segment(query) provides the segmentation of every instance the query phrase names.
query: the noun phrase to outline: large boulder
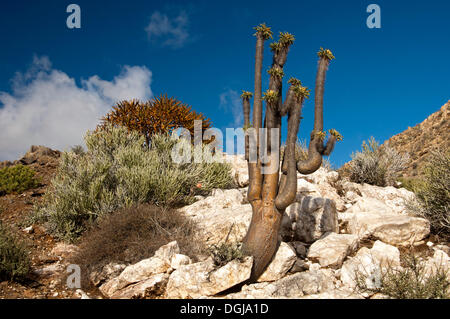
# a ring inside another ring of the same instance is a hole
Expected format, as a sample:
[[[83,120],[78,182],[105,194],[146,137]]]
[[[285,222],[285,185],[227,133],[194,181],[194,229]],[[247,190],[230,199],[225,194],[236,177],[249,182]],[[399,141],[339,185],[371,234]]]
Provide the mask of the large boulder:
[[[211,195],[188,206],[181,208],[180,212],[192,218],[198,225],[201,230],[200,237],[209,245],[216,244],[225,240],[228,235],[228,240],[237,242],[242,240],[246,233],[252,216],[252,209],[250,204],[242,204],[244,200],[243,193],[236,189],[225,190],[215,189]]]
[[[176,298],[189,299],[215,295],[249,279],[250,278],[253,261],[253,257],[244,257],[242,261],[236,260],[231,261],[219,269],[215,269],[214,263],[211,259],[201,262],[180,267],[171,274],[167,284],[165,298]]]
[[[164,273],[160,273],[151,276],[146,279],[139,282],[135,284],[130,285],[120,290],[116,291],[112,294],[108,296],[112,299],[130,299],[145,298],[162,295],[164,291],[167,284],[169,278],[169,274]]]
[[[329,170],[323,167],[321,167],[313,173],[304,175],[304,174],[297,173],[297,178],[300,179],[304,179],[311,183],[319,185],[320,184],[327,184],[336,182],[339,178],[339,173],[335,171]]]
[[[289,241],[293,241],[295,240],[307,243],[311,243],[317,240],[327,232],[338,232],[338,219],[334,201],[324,198],[306,196],[302,198],[300,203],[296,202],[292,204],[286,209],[286,213],[282,221],[282,225],[281,234],[284,240]]]
[[[113,262],[110,263],[97,270],[92,271],[89,276],[90,280],[95,286],[99,286],[106,282],[107,281],[118,276],[127,266],[124,264],[111,263]]]
[[[231,173],[235,184],[239,187],[245,187],[249,185],[248,164],[245,159],[244,155],[233,155],[223,154],[224,160],[227,164],[228,162],[231,166]]]
[[[120,273],[120,275],[108,281],[99,287],[100,291],[106,296],[112,298],[119,295],[123,296],[123,291],[126,287],[151,279],[150,281],[159,284],[164,278],[156,277],[152,279],[153,276],[159,274],[163,274],[171,269],[171,265],[172,257],[180,252],[177,242],[175,241],[163,246],[156,251],[154,256],[127,267]]]
[[[315,184],[312,183],[306,180],[307,179],[299,178],[301,179],[297,179],[297,190],[296,201],[301,203],[301,199],[306,196],[318,197],[322,197],[320,191],[319,187]]]
[[[181,267],[182,266],[187,265],[192,263],[192,261],[188,256],[181,254],[176,253],[176,254],[173,255],[171,259],[170,265],[172,269],[177,269]]]
[[[330,233],[325,235],[320,239],[311,245],[308,251],[307,258],[313,261],[317,260],[322,267],[330,267],[337,268],[341,266],[345,258],[354,251],[355,251],[358,245],[358,236],[349,234],[342,234]]]
[[[28,165],[35,163],[42,165],[52,162],[60,156],[60,152],[49,148],[44,146],[37,146],[33,145],[30,149],[19,161],[21,164]]]
[[[282,241],[275,255],[272,260],[263,273],[258,279],[257,282],[273,281],[281,279],[292,267],[295,262],[297,258],[295,250],[288,244]]]
[[[406,207],[405,209],[406,202],[414,198],[414,193],[403,188],[396,188],[391,186],[385,187],[376,186],[368,184],[359,184],[348,181],[348,179],[343,179],[337,183],[340,190],[346,202],[353,203],[359,199],[364,198],[369,198],[378,200],[388,207],[392,213],[402,214],[406,212]]]
[[[330,199],[334,201],[338,211],[343,211],[346,209],[345,202],[338,193],[335,187],[331,186],[339,179],[339,174],[335,171],[331,171],[324,168],[320,168],[320,169],[313,173],[308,175],[297,174],[297,194],[296,201],[300,202],[302,197],[304,196],[321,197]]]
[[[355,288],[358,280],[365,281],[366,286],[369,288],[380,288],[382,273],[386,267],[400,267],[400,253],[398,248],[384,243],[380,241],[376,241],[371,249],[363,247],[359,250],[355,256],[345,261],[340,271],[340,280],[346,287]]]
[[[362,184],[360,188],[361,193],[363,197],[368,197],[375,198],[382,201],[391,208],[392,212],[399,214],[406,213],[406,208],[405,206],[407,202],[415,197],[414,193],[404,188],[396,188],[392,186],[383,187],[366,184]]]
[[[442,272],[446,273],[447,278],[450,282],[450,259],[449,257],[444,251],[440,250],[435,250],[435,251],[432,257],[428,258],[424,265],[424,271],[426,276],[431,276],[435,275],[440,272]]]
[[[310,294],[317,294],[325,291],[334,289],[335,278],[332,272],[328,269],[321,269],[317,271],[308,271],[296,273],[285,277],[279,280],[272,282],[265,282],[252,284],[243,286],[240,292],[227,295],[226,298],[231,299],[254,299],[277,298],[298,298]]]
[[[361,239],[372,237],[393,245],[400,246],[409,246],[421,241],[429,235],[430,231],[430,224],[428,220],[421,218],[404,215],[380,213],[368,212],[358,212],[348,221],[348,229],[351,234],[355,234]]]
[[[366,212],[376,214],[389,214],[393,213],[391,208],[382,201],[378,199],[370,197],[361,197],[356,200],[356,201],[350,208],[345,211],[345,213],[353,213]]]
[[[364,297],[360,294],[354,293],[356,292],[350,289],[333,289],[331,290],[325,291],[317,294],[307,295],[303,296],[298,299],[364,299]]]

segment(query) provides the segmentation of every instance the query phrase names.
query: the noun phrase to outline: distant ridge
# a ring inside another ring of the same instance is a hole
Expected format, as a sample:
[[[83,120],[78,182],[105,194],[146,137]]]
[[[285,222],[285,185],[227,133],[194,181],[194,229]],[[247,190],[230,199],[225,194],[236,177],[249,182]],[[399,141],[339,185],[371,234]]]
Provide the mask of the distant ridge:
[[[393,136],[385,142],[396,149],[399,153],[408,152],[411,158],[408,166],[403,172],[403,176],[411,177],[421,175],[421,171],[428,161],[432,149],[439,148],[442,150],[448,150],[450,145],[450,100],[442,106],[440,110],[432,114],[422,122],[413,127],[410,127],[406,130],[398,134]]]

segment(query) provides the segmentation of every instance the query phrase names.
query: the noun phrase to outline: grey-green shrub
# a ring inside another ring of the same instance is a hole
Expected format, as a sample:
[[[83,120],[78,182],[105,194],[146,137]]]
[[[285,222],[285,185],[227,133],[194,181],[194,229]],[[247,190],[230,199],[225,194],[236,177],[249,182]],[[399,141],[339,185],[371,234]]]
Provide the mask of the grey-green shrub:
[[[84,150],[83,146],[79,145],[74,145],[76,146],[72,146],[71,149],[72,152],[78,155],[80,155],[84,154],[85,151]]]
[[[402,256],[402,268],[389,265],[380,272],[380,282],[374,287],[369,287],[367,283],[369,276],[360,272],[356,272],[356,288],[362,292],[380,293],[394,299],[446,299],[450,298],[450,282],[447,278],[447,273],[443,267],[439,267],[434,273],[426,270],[425,263],[412,254]]]
[[[235,259],[240,260],[244,259],[244,255],[241,249],[243,243],[235,242],[231,243],[227,242],[223,242],[211,245],[208,249],[213,259],[215,264],[219,266],[222,266]]]
[[[0,222],[0,281],[5,280],[15,280],[23,278],[29,273],[30,267],[30,260],[28,252],[24,244],[17,239],[11,232],[12,231],[8,229]]]
[[[207,192],[214,188],[226,188],[232,184],[231,170],[229,164],[215,163],[195,163],[177,164],[171,158],[171,148],[178,142],[168,135],[153,135],[150,147],[145,146],[145,138],[136,132],[129,132],[126,128],[109,126],[104,129],[87,133],[85,137],[87,152],[80,154],[69,152],[62,153],[59,167],[51,188],[44,198],[44,205],[38,208],[38,215],[47,222],[48,227],[56,236],[69,241],[76,239],[86,228],[87,224],[100,216],[133,204],[148,203],[159,205],[176,206],[192,202],[193,198],[200,191]],[[203,146],[204,151],[209,146]]]
[[[450,151],[436,150],[433,151],[428,164],[425,168],[424,172],[424,176],[421,181],[414,184],[413,190],[415,193],[419,204],[414,207],[410,204],[409,208],[414,212],[429,220],[433,233],[437,233],[446,238],[450,238]]]
[[[406,168],[409,158],[409,154],[400,154],[393,148],[388,145],[381,146],[372,136],[368,141],[364,141],[362,145],[362,150],[352,154],[352,159],[349,163],[349,177],[352,182],[361,183],[365,183],[378,186],[392,186],[398,178],[401,171]]]

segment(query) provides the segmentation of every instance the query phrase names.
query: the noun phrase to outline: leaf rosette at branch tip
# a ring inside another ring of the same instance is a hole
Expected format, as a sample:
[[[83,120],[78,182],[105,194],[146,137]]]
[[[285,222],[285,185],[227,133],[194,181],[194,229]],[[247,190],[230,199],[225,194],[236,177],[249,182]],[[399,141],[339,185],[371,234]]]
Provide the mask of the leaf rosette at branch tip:
[[[284,75],[285,75],[283,70],[279,68],[275,67],[273,67],[267,71],[268,73],[269,74],[275,77],[280,78],[280,79],[284,77]]]
[[[276,102],[278,98],[278,93],[272,90],[268,90],[263,94],[263,98],[261,98],[267,102],[267,103],[271,104]]]
[[[335,59],[335,57],[331,51],[332,50],[327,49],[323,49],[322,46],[317,54],[320,58],[324,58],[330,61],[334,59]]]
[[[317,137],[320,141],[324,141],[324,140],[327,134],[326,131],[319,131],[314,134],[316,138]]]
[[[330,129],[329,132],[330,135],[335,137],[337,141],[341,141],[343,140],[343,136],[336,130],[334,129]]]
[[[253,97],[253,93],[248,91],[242,90],[241,98],[246,99],[252,98]]]
[[[270,49],[274,52],[279,52],[282,46],[281,43],[277,42],[274,42],[269,45]]]
[[[288,83],[294,86],[300,86],[302,85],[301,81],[293,77],[291,77],[288,81]]]
[[[256,31],[257,32],[253,35],[256,36],[263,36],[261,37],[265,40],[274,38],[272,37],[273,34],[270,27],[267,27],[265,23],[263,23],[254,28]]]
[[[307,88],[300,85],[296,85],[294,88],[294,91],[298,99],[299,98],[304,98],[308,99],[310,95],[310,89]]]
[[[282,45],[287,46],[293,44],[293,43],[295,40],[295,36],[287,32],[280,32],[279,35],[279,43]]]

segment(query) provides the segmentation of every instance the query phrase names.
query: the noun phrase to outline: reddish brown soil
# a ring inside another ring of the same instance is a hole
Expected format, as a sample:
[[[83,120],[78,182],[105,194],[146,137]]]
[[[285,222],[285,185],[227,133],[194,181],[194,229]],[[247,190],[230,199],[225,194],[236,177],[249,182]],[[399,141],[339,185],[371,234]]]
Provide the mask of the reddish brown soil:
[[[71,255],[66,253],[51,252],[60,242],[47,233],[42,225],[34,224],[32,233],[26,233],[23,229],[29,226],[28,219],[34,210],[34,205],[42,201],[42,197],[51,183],[50,182],[56,171],[59,159],[56,156],[52,158],[48,157],[43,160],[39,160],[29,165],[34,170],[41,183],[39,187],[25,192],[21,194],[11,194],[0,196],[0,220],[18,236],[26,245],[30,252],[31,264],[32,269],[28,277],[20,282],[16,282],[6,281],[0,282],[0,299],[35,298],[39,299],[44,298],[52,299],[59,298],[81,298],[76,291],[76,289],[66,288],[66,268],[62,266],[60,270],[46,276],[37,274],[36,271],[50,265],[53,265],[58,262],[62,264]]]

